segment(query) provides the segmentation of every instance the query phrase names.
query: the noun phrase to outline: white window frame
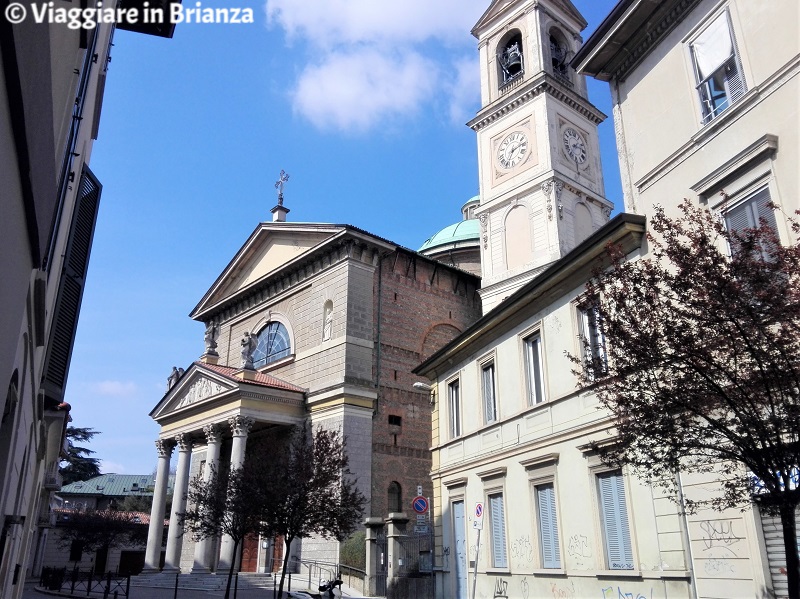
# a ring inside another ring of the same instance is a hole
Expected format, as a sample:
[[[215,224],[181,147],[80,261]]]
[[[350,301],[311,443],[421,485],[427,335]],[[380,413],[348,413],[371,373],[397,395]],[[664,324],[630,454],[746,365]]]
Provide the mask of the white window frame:
[[[480,363],[480,383],[483,411],[485,425],[499,421],[499,415],[497,385],[497,375],[496,360],[493,358]],[[487,376],[491,377],[487,382]]]
[[[450,440],[460,437],[462,433],[461,416],[461,399],[460,378],[456,377],[446,382],[447,394],[448,430]]]
[[[747,89],[729,11],[725,9],[709,18],[703,26],[688,42],[688,46],[701,112],[701,121],[703,125],[708,124],[744,96]]]
[[[547,398],[545,390],[545,376],[542,331],[538,328],[530,331],[522,336],[522,355],[524,364],[525,382],[525,387],[527,406],[531,407],[545,402]]]

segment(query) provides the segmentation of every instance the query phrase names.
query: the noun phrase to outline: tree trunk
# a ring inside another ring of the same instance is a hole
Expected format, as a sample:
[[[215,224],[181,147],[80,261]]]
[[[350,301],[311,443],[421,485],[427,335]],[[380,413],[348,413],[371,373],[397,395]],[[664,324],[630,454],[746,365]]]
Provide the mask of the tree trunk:
[[[780,506],[780,514],[783,533],[784,546],[786,561],[786,570],[788,582],[788,593],[790,599],[800,599],[800,560],[798,556],[795,513],[796,505],[787,505],[785,504]]]
[[[290,555],[290,546],[293,539],[287,538],[289,537],[284,537],[285,547],[285,551],[283,561],[283,565],[281,577],[279,585],[278,595],[278,599],[282,599],[283,595],[283,591],[284,583]]]
[[[234,540],[233,557],[232,564],[231,562],[227,580],[226,591],[223,599],[229,599],[232,577],[235,568],[236,560],[236,554],[239,543],[238,538]]]

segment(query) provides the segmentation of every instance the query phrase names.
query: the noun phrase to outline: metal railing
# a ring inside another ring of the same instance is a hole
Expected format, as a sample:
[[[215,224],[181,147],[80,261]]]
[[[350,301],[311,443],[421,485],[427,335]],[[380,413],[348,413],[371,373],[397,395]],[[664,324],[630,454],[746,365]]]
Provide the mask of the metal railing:
[[[129,597],[130,591],[130,575],[122,577],[111,572],[104,573],[95,573],[93,569],[82,571],[76,568],[68,572],[66,567],[58,568],[44,567],[40,579],[40,586],[51,591],[67,592],[72,596],[85,596],[100,595],[105,599],[112,597]]]

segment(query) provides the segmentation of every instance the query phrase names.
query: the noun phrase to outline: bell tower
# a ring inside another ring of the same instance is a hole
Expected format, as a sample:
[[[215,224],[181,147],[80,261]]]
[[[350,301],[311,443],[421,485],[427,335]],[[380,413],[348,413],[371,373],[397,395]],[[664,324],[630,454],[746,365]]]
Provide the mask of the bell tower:
[[[478,40],[480,59],[481,109],[469,125],[477,134],[480,192],[481,202],[475,213],[480,223],[482,285],[481,294],[485,313],[539,273],[549,264],[565,255],[608,220],[613,206],[604,196],[597,127],[606,117],[588,101],[585,80],[568,65],[582,41],[579,33],[588,25],[570,0],[494,0],[471,32]]]

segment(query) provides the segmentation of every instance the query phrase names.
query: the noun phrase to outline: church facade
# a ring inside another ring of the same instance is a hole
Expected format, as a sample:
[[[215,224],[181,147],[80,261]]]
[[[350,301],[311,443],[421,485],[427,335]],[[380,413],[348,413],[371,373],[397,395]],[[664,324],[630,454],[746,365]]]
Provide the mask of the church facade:
[[[180,499],[192,476],[220,464],[240,465],[247,455],[247,442],[273,427],[303,423],[337,429],[346,437],[351,469],[368,501],[364,515],[385,518],[388,513],[404,511],[420,485],[429,497],[431,408],[427,393],[413,388],[412,368],[461,332],[480,315],[479,277],[445,264],[351,226],[285,222],[286,208],[278,204],[273,221],[260,224],[190,315],[207,325],[206,350],[197,362],[171,377],[169,390],[150,415],[162,426],[157,445],[160,457],[146,567],[152,570],[159,568],[163,517],[171,517],[164,569],[198,572],[227,570],[232,562],[231,549],[224,539],[197,543],[181,536],[176,515],[185,509]],[[332,562],[338,561],[338,544],[305,539],[291,548],[294,556]],[[252,541],[245,544],[242,565],[244,571],[269,570],[270,554]],[[177,447],[177,471],[172,515],[164,514],[165,488],[158,483],[166,478]]]

